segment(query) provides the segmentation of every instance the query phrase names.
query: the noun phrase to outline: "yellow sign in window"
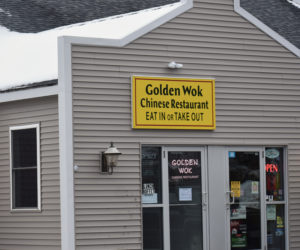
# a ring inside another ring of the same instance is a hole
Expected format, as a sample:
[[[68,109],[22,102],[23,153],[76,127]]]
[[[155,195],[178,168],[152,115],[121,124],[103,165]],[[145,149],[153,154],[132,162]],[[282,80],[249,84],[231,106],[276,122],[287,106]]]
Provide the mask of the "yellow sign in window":
[[[132,76],[132,116],[133,128],[140,129],[199,129],[212,130],[216,128],[215,113],[215,91],[214,80],[210,79],[194,79],[172,78],[148,77]]]
[[[240,181],[231,181],[231,197],[239,198],[241,194],[241,186]]]

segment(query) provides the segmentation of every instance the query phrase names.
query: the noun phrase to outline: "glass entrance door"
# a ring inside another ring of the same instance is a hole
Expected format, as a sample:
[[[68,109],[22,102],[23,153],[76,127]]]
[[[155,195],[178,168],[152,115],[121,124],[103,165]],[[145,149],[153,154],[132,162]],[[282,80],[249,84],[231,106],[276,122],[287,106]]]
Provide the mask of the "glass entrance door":
[[[142,162],[143,192],[142,196],[143,210],[143,250],[205,250],[209,249],[207,245],[207,196],[205,158],[205,149],[196,147],[162,147],[144,146],[142,149]]]
[[[288,249],[287,232],[287,194],[285,189],[286,181],[285,155],[283,147],[231,147],[223,146],[189,147],[142,146],[142,174],[143,238],[144,250],[231,250],[283,250]]]
[[[170,245],[172,250],[203,250],[203,234],[202,191],[201,152],[197,151],[168,151],[168,182],[169,196],[170,240]]]
[[[241,151],[228,150],[229,181],[228,201],[229,215],[230,249],[233,250],[255,250],[262,249],[262,230],[261,193],[261,150]]]

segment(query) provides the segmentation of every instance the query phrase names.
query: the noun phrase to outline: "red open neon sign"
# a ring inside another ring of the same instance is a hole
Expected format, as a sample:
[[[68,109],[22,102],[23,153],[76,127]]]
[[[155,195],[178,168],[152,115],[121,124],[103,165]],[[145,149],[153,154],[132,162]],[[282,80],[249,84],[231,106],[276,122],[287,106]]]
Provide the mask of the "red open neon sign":
[[[272,172],[270,173],[278,172],[278,165],[276,164],[266,164],[265,167],[266,172]]]

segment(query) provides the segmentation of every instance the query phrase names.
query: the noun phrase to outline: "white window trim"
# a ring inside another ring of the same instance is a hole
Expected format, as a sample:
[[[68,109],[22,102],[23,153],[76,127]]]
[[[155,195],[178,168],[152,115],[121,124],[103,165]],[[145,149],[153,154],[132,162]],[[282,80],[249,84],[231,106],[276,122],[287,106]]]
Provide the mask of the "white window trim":
[[[11,211],[35,211],[40,212],[41,210],[41,192],[40,163],[40,125],[38,124],[29,124],[31,125],[17,126],[13,126],[9,128],[9,136],[10,140],[9,144],[10,150],[10,205]],[[12,131],[30,129],[35,127],[36,131],[37,149],[37,203],[38,203],[36,208],[14,208],[13,205],[13,189],[12,170],[13,166],[12,162]]]

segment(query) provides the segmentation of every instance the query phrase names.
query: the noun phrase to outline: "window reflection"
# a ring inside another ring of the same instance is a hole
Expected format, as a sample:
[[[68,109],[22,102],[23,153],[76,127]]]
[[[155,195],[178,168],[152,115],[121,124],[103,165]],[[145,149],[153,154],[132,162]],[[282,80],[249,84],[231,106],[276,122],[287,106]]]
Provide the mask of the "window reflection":
[[[162,202],[162,196],[161,173],[161,147],[143,147],[142,150],[142,202],[145,204],[154,204]]]
[[[162,208],[143,208],[143,249],[146,250],[163,250],[163,233],[162,220],[163,222],[162,215]]]
[[[169,151],[168,156],[169,182],[170,221],[170,232],[171,250],[203,250],[202,218],[202,210],[201,201],[202,197],[201,178],[201,153],[188,151],[189,152]]]
[[[23,208],[36,208],[38,205],[38,160],[37,156],[38,152],[37,145],[37,128],[29,128],[27,129],[15,129],[11,131],[11,135],[12,169],[12,206],[14,209]]]
[[[252,250],[261,248],[261,226],[260,193],[260,173],[259,152],[232,152],[229,152],[230,185],[231,194],[230,219],[231,245],[231,249],[238,250]]]
[[[285,248],[285,230],[284,209],[284,205],[277,205],[269,204],[271,205],[267,205],[267,236],[268,250],[284,250]]]
[[[268,203],[266,208],[267,230],[267,242],[269,250],[285,250],[285,215],[284,178],[284,161],[283,148],[277,147],[270,147],[265,149],[265,162],[266,184],[266,199]],[[278,204],[273,204],[275,202]]]
[[[203,240],[202,233],[202,210],[200,205],[182,205],[178,206],[170,206],[170,223],[171,245],[171,250],[202,250],[202,244]]]
[[[201,161],[200,152],[169,152],[168,155],[169,179],[169,199],[170,204],[185,204],[189,203],[196,204],[200,204],[202,195],[201,184]]]
[[[161,164],[161,147],[143,147],[142,150],[142,204],[157,204],[162,203]],[[148,208],[143,208],[143,250],[163,250],[163,209],[160,207],[150,207]]]
[[[283,158],[283,148],[278,148],[272,147],[274,148],[266,148],[265,155],[265,162],[266,180],[267,200],[270,201],[280,201],[284,200],[284,192],[283,188],[284,184]]]

